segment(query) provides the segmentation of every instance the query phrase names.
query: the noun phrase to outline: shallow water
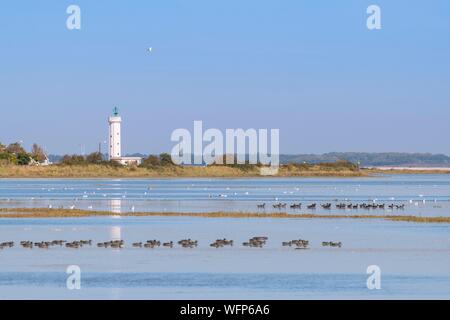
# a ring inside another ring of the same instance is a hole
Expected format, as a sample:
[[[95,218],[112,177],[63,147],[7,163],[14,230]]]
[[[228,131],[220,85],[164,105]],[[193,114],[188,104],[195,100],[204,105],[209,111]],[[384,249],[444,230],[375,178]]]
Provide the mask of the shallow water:
[[[96,242],[118,239],[126,239],[126,247],[121,250],[101,249],[94,246],[77,250],[55,247],[47,250],[15,248],[0,250],[0,299],[24,298],[151,299],[237,299],[241,298],[258,299],[339,299],[450,298],[450,226],[441,224],[422,224],[373,220],[369,221],[272,219],[233,219],[130,217],[118,219],[101,217],[74,219],[10,219],[0,221],[0,241],[43,240],[63,239],[70,240],[92,239]],[[132,248],[130,243],[152,239],[175,241],[190,237],[199,241],[199,247],[194,249],[173,248],[143,249]],[[82,291],[71,291],[66,288],[66,268],[70,265],[79,265],[82,271]],[[382,289],[373,291],[366,288],[368,265],[378,265],[382,272]],[[269,242],[265,248],[247,248],[240,245],[244,240],[257,235],[269,236]],[[282,241],[300,238],[311,240],[311,250],[297,250],[281,246]],[[210,249],[209,244],[219,237],[236,240],[234,248]],[[343,248],[325,248],[321,246],[322,241],[343,241]]]
[[[424,224],[378,220],[306,219],[252,219],[177,217],[112,217],[32,219],[0,219],[0,242],[15,241],[17,247],[0,250],[0,299],[249,299],[385,299],[450,298],[450,224]],[[381,202],[406,203],[407,207],[395,214],[449,215],[450,175],[409,175],[372,178],[331,179],[242,179],[122,180],[0,180],[0,207],[68,206],[75,204],[77,208],[89,208],[128,212],[133,205],[136,210],[159,211],[255,211],[256,203],[274,201],[289,202],[324,202],[333,200],[359,202],[377,199]],[[93,239],[94,243],[118,239],[126,240],[126,247],[121,250],[101,249],[94,246],[77,250],[58,247],[47,249],[24,249],[17,245],[21,240],[46,241]],[[131,243],[148,240],[176,241],[186,238],[197,239],[200,247],[194,249],[172,248],[142,249],[132,248]],[[82,289],[73,291],[66,289],[66,268],[77,264],[81,269]],[[382,273],[382,290],[367,290],[367,268],[370,264],[379,266]],[[269,240],[265,248],[247,248],[240,244],[254,236],[268,236]],[[310,250],[296,250],[281,245],[284,240],[306,239],[311,242]],[[213,250],[208,244],[220,238],[234,239],[236,246]],[[324,241],[342,241],[343,248],[325,248],[320,244]],[[379,214],[392,212],[380,209]],[[362,212],[347,210],[348,214]]]
[[[283,211],[299,213],[307,212],[306,204],[330,202],[362,203],[367,202],[406,204],[405,210],[336,210],[324,210],[319,206],[314,212],[321,214],[332,213],[359,214],[371,213],[406,214],[429,216],[448,216],[450,212],[450,175],[387,175],[374,178],[291,178],[279,179],[275,178],[263,179],[135,179],[84,180],[64,179],[0,179],[0,207],[58,207],[99,210],[110,210],[114,212],[144,211],[157,212],[193,212],[234,211],[253,212],[257,210],[257,204],[267,203],[265,212],[276,212],[272,205],[279,202],[291,204],[299,202],[303,203],[303,210],[283,209]]]

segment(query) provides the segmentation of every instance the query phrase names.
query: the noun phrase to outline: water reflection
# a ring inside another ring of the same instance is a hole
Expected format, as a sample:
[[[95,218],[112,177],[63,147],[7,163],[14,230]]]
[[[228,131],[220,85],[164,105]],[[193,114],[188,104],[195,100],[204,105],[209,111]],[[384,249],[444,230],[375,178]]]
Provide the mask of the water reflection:
[[[120,226],[112,226],[110,229],[110,239],[113,241],[118,240],[122,240],[122,227]]]
[[[109,200],[110,204],[110,212],[118,214],[121,214],[122,210],[122,200],[120,199],[111,199]]]

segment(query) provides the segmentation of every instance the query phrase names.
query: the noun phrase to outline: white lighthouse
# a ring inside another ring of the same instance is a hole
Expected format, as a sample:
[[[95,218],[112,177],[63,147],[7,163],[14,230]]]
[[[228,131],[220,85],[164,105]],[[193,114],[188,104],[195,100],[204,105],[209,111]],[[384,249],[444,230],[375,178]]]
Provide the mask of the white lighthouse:
[[[113,161],[118,162],[123,165],[140,165],[142,162],[142,158],[138,157],[122,157],[121,146],[121,127],[122,119],[120,115],[119,117],[119,112],[116,106],[113,111],[113,115],[109,117],[109,161]]]
[[[122,119],[119,115],[117,107],[114,107],[113,115],[109,117],[109,160],[120,160],[122,155],[121,152],[121,125]]]

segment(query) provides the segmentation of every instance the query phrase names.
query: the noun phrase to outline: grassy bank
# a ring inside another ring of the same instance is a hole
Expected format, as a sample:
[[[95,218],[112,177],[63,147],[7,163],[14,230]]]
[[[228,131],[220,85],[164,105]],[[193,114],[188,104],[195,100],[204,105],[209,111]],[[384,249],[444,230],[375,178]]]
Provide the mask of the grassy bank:
[[[257,218],[302,219],[368,219],[379,219],[391,221],[411,222],[420,223],[450,223],[450,217],[423,217],[404,215],[335,215],[331,214],[327,215],[309,214],[266,213],[223,212],[197,213],[158,212],[129,212],[120,214],[123,217],[191,217],[214,218]],[[95,217],[109,216],[118,215],[107,211],[94,211],[80,210],[58,209],[36,208],[0,208],[0,218],[72,218]]]
[[[160,166],[144,168],[145,167],[128,167],[101,165],[63,165],[41,166],[24,166],[9,165],[5,166],[0,166],[0,178],[162,178],[166,177],[170,178],[175,177],[215,177],[219,178],[260,177],[261,175],[260,167],[247,165],[239,166],[214,166],[204,167]],[[358,177],[367,175],[365,172],[347,165],[335,164],[321,164],[311,165],[286,165],[281,167],[276,177],[325,177],[329,176],[344,177]]]
[[[389,174],[442,174],[450,174],[450,167],[448,170],[444,170],[422,169],[423,170],[417,169],[363,169],[364,172],[370,175]]]

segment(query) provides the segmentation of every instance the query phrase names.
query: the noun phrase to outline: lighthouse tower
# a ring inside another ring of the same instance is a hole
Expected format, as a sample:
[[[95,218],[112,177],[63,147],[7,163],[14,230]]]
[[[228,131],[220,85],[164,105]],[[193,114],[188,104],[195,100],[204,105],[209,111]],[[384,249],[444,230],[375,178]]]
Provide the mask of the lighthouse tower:
[[[113,111],[113,115],[109,117],[109,161],[113,161],[121,164],[125,166],[129,166],[131,165],[138,166],[142,164],[143,159],[140,157],[122,157],[121,146],[121,127],[122,119],[119,115],[119,113],[117,106]]]
[[[116,106],[113,111],[113,115],[109,117],[109,160],[116,160],[120,161],[122,156],[121,151],[121,125],[122,119],[119,115],[118,109]]]

